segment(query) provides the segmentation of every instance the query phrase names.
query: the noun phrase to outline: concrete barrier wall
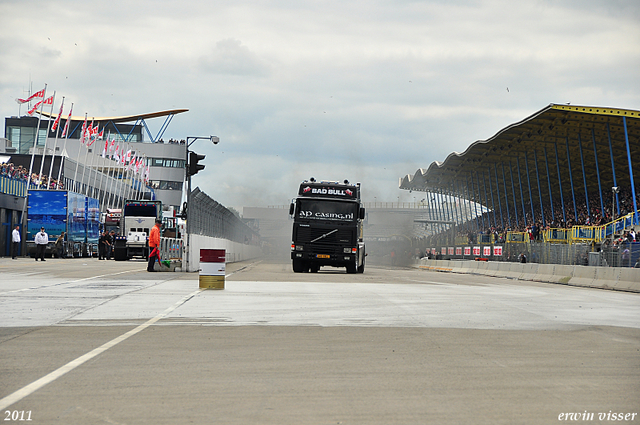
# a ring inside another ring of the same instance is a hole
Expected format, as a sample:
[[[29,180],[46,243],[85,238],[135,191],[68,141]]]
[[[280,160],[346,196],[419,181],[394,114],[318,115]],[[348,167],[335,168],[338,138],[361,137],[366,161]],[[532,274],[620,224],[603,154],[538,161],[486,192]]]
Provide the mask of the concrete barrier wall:
[[[260,257],[263,254],[261,248],[257,246],[238,243],[229,240],[199,235],[192,235],[190,239],[189,271],[199,271],[200,249],[225,249],[226,253],[226,262],[230,263],[242,261]]]
[[[437,271],[449,271],[459,273],[466,273],[526,280],[564,284],[605,289],[611,289],[635,292],[640,292],[640,269],[628,268],[576,266],[529,263],[525,264],[506,262],[484,262],[465,260],[434,260],[422,259],[417,261],[416,266],[422,269]]]

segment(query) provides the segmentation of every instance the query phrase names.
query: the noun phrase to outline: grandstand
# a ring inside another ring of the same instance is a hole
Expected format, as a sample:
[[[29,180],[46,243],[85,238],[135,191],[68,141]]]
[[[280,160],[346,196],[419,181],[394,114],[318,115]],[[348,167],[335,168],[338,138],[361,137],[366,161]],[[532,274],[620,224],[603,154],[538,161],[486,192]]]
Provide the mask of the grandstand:
[[[640,110],[552,104],[521,121],[508,126],[489,139],[472,143],[464,153],[453,152],[442,162],[434,162],[427,168],[400,179],[400,189],[430,193],[427,198],[440,199],[435,204],[441,219],[454,221],[456,227],[446,226],[428,242],[432,245],[447,245],[456,246],[475,243],[495,244],[500,242],[511,243],[538,242],[588,245],[590,252],[604,250],[608,245],[634,241],[628,232],[640,226],[638,207],[639,186],[636,179],[640,177]],[[474,211],[471,219],[460,211]],[[441,199],[455,199],[460,201],[448,204]]]

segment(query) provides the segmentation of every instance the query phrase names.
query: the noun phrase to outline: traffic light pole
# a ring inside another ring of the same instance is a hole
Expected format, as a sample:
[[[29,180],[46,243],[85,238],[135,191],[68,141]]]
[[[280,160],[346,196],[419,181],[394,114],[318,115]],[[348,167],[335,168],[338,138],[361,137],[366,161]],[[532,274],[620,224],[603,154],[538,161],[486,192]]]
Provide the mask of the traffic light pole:
[[[205,157],[204,155],[199,155],[195,154],[192,156],[189,148],[197,139],[208,139],[214,144],[219,144],[219,138],[215,136],[205,137],[196,137],[188,136],[186,139],[186,163],[185,170],[187,181],[187,204],[186,225],[186,229],[185,264],[184,270],[187,272],[196,271],[191,269],[190,258],[190,237],[192,229],[190,215],[190,211],[192,210],[191,203],[191,194],[192,190],[191,185],[191,176],[204,168],[204,165],[197,166],[197,162]],[[195,164],[190,163],[195,160]],[[194,165],[194,169],[192,169],[192,165]]]

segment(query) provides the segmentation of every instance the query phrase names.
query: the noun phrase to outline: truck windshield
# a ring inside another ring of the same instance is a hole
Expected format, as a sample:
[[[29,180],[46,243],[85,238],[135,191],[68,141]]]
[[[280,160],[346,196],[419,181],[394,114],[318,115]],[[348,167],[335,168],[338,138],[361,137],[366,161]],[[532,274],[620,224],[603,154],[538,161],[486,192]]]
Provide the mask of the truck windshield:
[[[156,217],[156,205],[151,205],[125,205],[125,208],[124,212],[125,216],[144,217]]]
[[[301,219],[318,220],[327,220],[334,221],[351,222],[355,220],[357,216],[357,204],[352,202],[347,202],[307,199],[300,199],[298,213],[297,217]]]

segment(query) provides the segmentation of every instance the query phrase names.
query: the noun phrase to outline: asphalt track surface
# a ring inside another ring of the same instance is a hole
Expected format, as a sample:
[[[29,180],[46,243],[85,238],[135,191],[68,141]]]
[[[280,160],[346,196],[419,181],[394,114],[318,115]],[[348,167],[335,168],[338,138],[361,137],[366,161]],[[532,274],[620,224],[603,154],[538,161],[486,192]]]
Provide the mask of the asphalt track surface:
[[[227,265],[226,289],[199,291],[197,274],[147,273],[143,261],[118,262],[93,259],[48,260],[44,263],[25,258],[0,260],[0,419],[3,423],[70,424],[545,424],[566,422],[568,415],[582,423],[640,423],[640,294],[403,268],[368,267],[364,274],[350,275],[331,267],[315,274],[294,274],[289,263],[264,260]]]

